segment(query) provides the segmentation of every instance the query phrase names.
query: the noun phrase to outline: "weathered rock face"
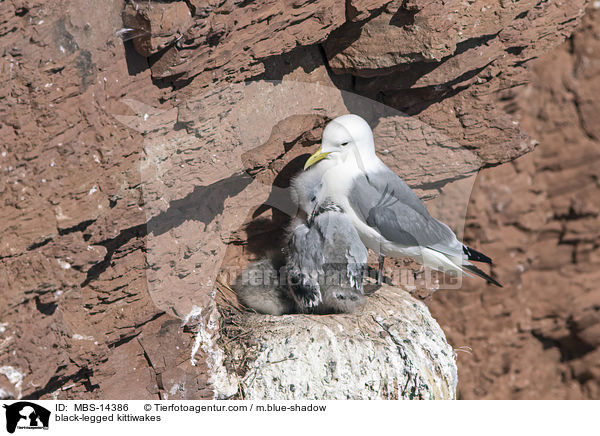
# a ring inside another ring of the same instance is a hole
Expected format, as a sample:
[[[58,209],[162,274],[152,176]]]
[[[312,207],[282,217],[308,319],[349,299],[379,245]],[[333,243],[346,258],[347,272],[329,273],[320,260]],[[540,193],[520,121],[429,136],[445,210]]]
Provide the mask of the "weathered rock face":
[[[125,5],[123,16],[123,23],[125,27],[122,32],[125,37],[131,39],[137,52],[146,57],[166,48],[182,38],[184,32],[193,25],[190,9],[185,2],[160,3],[138,2],[132,2]]]
[[[203,86],[226,79],[240,81],[265,72],[267,66],[262,62],[267,58],[289,52],[299,46],[309,46],[322,41],[332,31],[345,22],[345,6],[340,2],[320,2],[301,0],[267,0],[259,2],[248,2],[244,0],[228,0],[222,2],[212,1],[191,3],[194,20],[185,30],[176,43],[160,53],[161,45],[156,40],[155,50],[148,52],[144,46],[142,54],[146,56],[155,55],[151,66],[153,78],[175,78],[179,81],[194,79]],[[159,39],[163,28],[161,13],[149,12],[158,9],[172,11],[171,36],[180,31],[190,12],[176,6],[185,2],[175,2],[167,8],[160,2],[139,2],[150,5],[141,9],[136,2],[125,10],[125,23],[132,26],[135,32],[143,33],[148,27],[151,41]],[[137,22],[142,22],[141,27],[135,27]]]
[[[458,395],[463,398],[564,399],[600,398],[600,293],[598,289],[600,265],[600,139],[591,127],[590,116],[598,113],[597,96],[600,70],[600,10],[591,8],[582,25],[568,43],[536,62],[534,71],[537,78],[522,91],[513,109],[524,127],[539,143],[535,151],[510,164],[482,171],[474,187],[465,232],[471,242],[497,260],[494,270],[505,288],[492,290],[473,282],[466,285],[467,293],[438,292],[429,304],[453,345],[469,347],[472,353],[459,353],[460,382]]]
[[[488,10],[486,5],[449,11],[441,2],[336,1],[108,2],[101,8],[88,0],[56,1],[14,0],[2,3],[0,26],[2,53],[0,71],[5,86],[0,90],[0,199],[0,260],[1,316],[0,387],[3,396],[35,398],[209,398],[214,394],[207,368],[215,363],[202,347],[193,362],[190,358],[197,336],[181,321],[193,315],[214,330],[214,284],[223,268],[229,272],[276,245],[276,236],[287,218],[285,188],[290,176],[302,166],[300,156],[315,147],[326,119],[350,111],[366,116],[375,129],[382,157],[426,197],[434,197],[443,184],[473,174],[479,167],[508,161],[532,149],[514,117],[504,112],[515,87],[527,80],[527,62],[560,42],[578,24],[583,2],[537,2],[526,11],[504,0]],[[581,100],[588,131],[593,132],[594,100]],[[379,42],[388,31],[390,43],[382,51]],[[367,60],[365,47],[378,47]],[[402,119],[399,110],[414,116]]]
[[[571,27],[563,21],[581,13],[581,3],[574,3],[562,8],[554,4],[545,5],[535,0],[520,2],[505,1],[491,2],[482,0],[462,3],[442,2],[431,0],[400,1],[382,2],[367,22],[354,25],[355,19],[344,24],[324,45],[332,70],[337,73],[349,73],[362,77],[388,76],[394,69],[404,73],[405,81],[387,82],[396,89],[409,88],[414,83],[419,87],[444,84],[449,78],[453,79],[473,68],[478,69],[496,60],[507,66],[513,64],[524,51],[531,50],[539,36],[539,31],[550,22],[554,23],[552,39],[556,41],[569,34]],[[421,70],[404,66],[420,63]],[[552,45],[552,40],[541,43]]]

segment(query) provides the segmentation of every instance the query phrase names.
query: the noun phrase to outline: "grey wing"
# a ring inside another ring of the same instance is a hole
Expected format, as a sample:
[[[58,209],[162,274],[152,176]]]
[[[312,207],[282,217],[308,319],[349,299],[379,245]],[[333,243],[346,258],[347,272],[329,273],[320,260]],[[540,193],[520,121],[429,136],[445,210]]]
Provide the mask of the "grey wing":
[[[368,253],[349,217],[341,212],[335,211],[329,211],[319,215],[315,220],[315,227],[323,237],[323,255],[327,262],[326,268],[330,270],[336,270],[340,273],[344,283],[348,286],[362,292],[363,286],[363,278],[367,262]]]
[[[349,194],[350,203],[360,217],[370,226],[376,229],[385,239],[407,247],[421,246],[426,247],[452,255],[462,255],[462,246],[451,229],[431,216],[423,204],[409,187],[393,171],[371,174],[367,177],[361,176],[355,179]]]
[[[287,277],[287,285],[291,295],[302,312],[318,306],[322,299],[321,291],[319,281],[319,274],[323,274],[323,241],[319,233],[308,227],[306,223],[298,225],[292,232],[287,246],[286,255]]]
[[[401,178],[388,168],[384,167],[379,171],[370,174],[366,177],[368,184],[375,188],[381,194],[386,191],[399,200],[403,204],[411,208],[416,212],[425,216],[430,216],[423,202],[418,198],[414,192]]]

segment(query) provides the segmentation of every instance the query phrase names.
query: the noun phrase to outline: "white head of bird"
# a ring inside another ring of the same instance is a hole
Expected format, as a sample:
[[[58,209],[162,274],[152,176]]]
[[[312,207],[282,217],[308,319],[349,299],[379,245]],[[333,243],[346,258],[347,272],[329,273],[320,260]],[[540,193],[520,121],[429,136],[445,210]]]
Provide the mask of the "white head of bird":
[[[369,125],[364,119],[357,115],[351,114],[346,114],[338,117],[329,122],[323,131],[321,147],[306,161],[304,168],[305,170],[320,161],[325,159],[333,164],[339,164],[345,162],[349,163],[353,158],[356,162],[356,164],[360,169],[378,164],[379,160],[376,156],[372,131]]]

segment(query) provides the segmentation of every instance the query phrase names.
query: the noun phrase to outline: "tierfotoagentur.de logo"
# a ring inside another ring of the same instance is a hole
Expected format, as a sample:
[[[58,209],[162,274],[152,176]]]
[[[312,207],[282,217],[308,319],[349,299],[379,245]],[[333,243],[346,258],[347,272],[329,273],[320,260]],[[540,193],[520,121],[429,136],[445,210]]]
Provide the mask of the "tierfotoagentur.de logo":
[[[51,412],[45,408],[32,402],[22,401],[7,405],[2,405],[5,409],[6,423],[6,430],[10,433],[14,433],[16,429],[48,429]]]

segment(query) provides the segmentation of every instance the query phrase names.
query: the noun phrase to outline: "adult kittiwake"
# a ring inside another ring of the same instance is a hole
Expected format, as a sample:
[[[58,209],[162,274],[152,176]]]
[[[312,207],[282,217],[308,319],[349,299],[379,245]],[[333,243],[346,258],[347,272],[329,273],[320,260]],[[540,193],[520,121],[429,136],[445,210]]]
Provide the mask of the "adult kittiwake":
[[[349,114],[333,119],[324,129],[321,147],[307,161],[304,167],[305,171],[317,163],[316,167],[322,166],[322,179],[326,197],[340,208],[352,223],[364,244],[380,256],[378,284],[381,284],[383,261],[384,256],[397,257],[410,257],[435,270],[470,276],[470,272],[497,286],[502,285],[469,261],[491,262],[490,258],[460,242],[450,228],[430,215],[425,206],[405,182],[385,165],[376,155],[372,130],[366,121],[357,115]]]

